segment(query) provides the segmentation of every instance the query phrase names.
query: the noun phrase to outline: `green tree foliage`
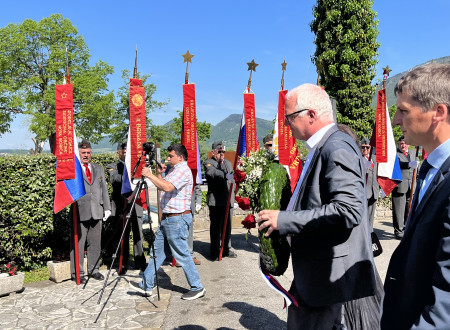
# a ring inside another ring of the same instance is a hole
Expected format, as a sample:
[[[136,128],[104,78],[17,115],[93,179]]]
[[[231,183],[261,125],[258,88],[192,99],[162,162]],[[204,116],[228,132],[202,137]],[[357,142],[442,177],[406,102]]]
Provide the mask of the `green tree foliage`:
[[[336,99],[338,112],[337,117],[338,122],[348,125],[357,133],[359,137],[370,136],[373,128],[374,118],[374,112],[371,107],[371,98],[376,89],[371,84],[375,74],[375,65],[377,65],[379,44],[376,40],[378,33],[378,24],[375,13],[372,8],[373,0],[319,0],[313,10],[314,19],[310,25],[311,29],[315,34],[316,50],[312,60],[317,66],[320,78],[320,83],[330,95]]]
[[[173,118],[172,122],[169,129],[170,137],[170,143],[180,143],[181,139],[181,134],[183,118],[183,112],[178,110],[177,112],[178,116]],[[211,124],[206,122],[199,122],[198,119],[196,124],[197,130],[197,135],[198,141],[205,141],[210,138],[211,132]]]
[[[124,85],[119,88],[118,95],[119,103],[116,111],[113,116],[113,127],[111,128],[110,141],[112,143],[118,143],[126,140],[128,132],[129,122],[129,80],[132,76],[130,71],[125,69],[126,70],[122,70],[122,78],[124,81]],[[168,133],[162,130],[156,125],[154,125],[150,115],[152,112],[165,106],[168,102],[159,102],[153,99],[154,94],[156,91],[156,85],[152,83],[147,83],[147,81],[151,75],[147,74],[141,76],[138,74],[139,79],[141,79],[145,90],[146,123],[149,134],[148,138],[153,137],[155,133],[159,140],[153,142],[162,142]]]
[[[113,74],[113,67],[100,60],[92,66],[89,65],[89,50],[83,38],[69,20],[58,14],[54,14],[37,22],[29,19],[20,24],[10,24],[0,30],[0,134],[8,132],[10,125],[16,114],[24,114],[30,116],[30,123],[29,130],[35,134],[35,152],[41,152],[44,143],[55,130],[55,121],[54,96],[55,84],[63,83],[66,61],[65,49],[67,46],[71,79],[74,89],[74,121],[79,136],[87,138],[93,142],[98,142],[101,138],[103,133],[108,132],[114,110],[114,94],[107,90],[108,75]]]
[[[211,132],[211,124],[206,122],[207,121],[201,122],[197,121],[196,125],[197,129],[197,136],[199,144],[199,148],[200,156],[202,162],[207,159],[207,155],[210,150],[206,144],[206,140],[210,138]],[[173,118],[172,122],[168,129],[168,140],[172,143],[181,143],[181,134],[183,118],[183,112],[178,110],[177,112],[178,116]]]
[[[57,254],[67,255],[69,251],[69,242],[71,221],[68,207],[57,214],[53,214],[53,207],[55,183],[55,170],[56,158],[50,154],[41,154],[34,156],[12,156],[0,157],[0,213],[0,262],[15,261],[20,270],[28,270],[44,266],[48,260],[52,260]],[[93,155],[93,162],[104,166],[117,160],[117,156],[112,153],[97,155]],[[112,191],[108,179],[108,189]]]
[[[403,134],[401,129],[400,126],[394,125],[393,122],[393,118],[397,110],[396,105],[397,104],[394,104],[388,108],[389,113],[393,130],[393,133],[395,141],[397,142],[398,140]]]

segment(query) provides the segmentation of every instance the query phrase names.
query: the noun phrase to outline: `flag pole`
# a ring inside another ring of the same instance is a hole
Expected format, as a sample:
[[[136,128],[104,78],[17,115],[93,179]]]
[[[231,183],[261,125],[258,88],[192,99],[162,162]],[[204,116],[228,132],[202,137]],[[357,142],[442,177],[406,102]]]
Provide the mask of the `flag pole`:
[[[118,275],[122,275],[123,264],[124,246],[124,239],[129,239],[129,237],[123,237],[126,235],[123,235],[120,244],[120,253],[119,262]],[[133,73],[133,79],[137,79],[138,74],[137,67],[137,55],[138,49],[137,51],[137,46],[136,44],[135,57],[135,63]],[[123,217],[122,228],[122,232],[125,228],[126,223],[127,224],[126,212],[124,212]],[[124,206],[123,210],[125,211],[127,207],[128,203],[128,199],[125,198],[124,202]],[[149,211],[149,206],[148,209]]]
[[[73,202],[71,206],[72,208],[73,221],[74,237],[73,236],[74,242],[74,246],[75,266],[74,264],[76,280],[77,285],[80,285],[80,276],[79,257],[78,248],[79,250],[78,241],[78,228],[77,223],[78,225],[77,217],[78,219],[77,211],[77,207],[76,202]],[[70,84],[70,73],[68,57],[68,53],[67,46],[65,48],[66,61],[65,74],[63,81],[63,84]],[[76,143],[76,141],[73,142]],[[84,258],[84,253],[83,256]]]
[[[231,198],[234,187],[234,181],[230,185],[226,207],[225,214],[223,229],[222,228],[221,244],[219,256],[219,261],[222,260],[225,236],[228,220],[229,213],[231,202]],[[247,63],[248,67],[248,71],[250,71],[250,75],[247,86],[246,93],[250,93],[251,88],[251,84],[252,72],[256,71],[256,67],[260,64],[255,63],[254,58],[252,61]],[[237,165],[238,154],[241,137],[241,130],[239,130],[238,142],[237,144],[234,163],[233,166],[233,172],[235,172]]]
[[[181,56],[184,58],[183,64],[184,63],[186,63],[185,83],[186,84],[188,84],[189,76],[189,63],[192,63],[192,59],[195,55],[190,54],[188,49],[187,52]]]
[[[283,92],[284,88],[284,78],[287,64],[284,59],[282,65],[281,63],[282,67],[282,72],[281,85],[281,89]]]
[[[189,63],[193,64],[192,63],[192,58],[196,55],[190,54],[189,50],[187,50],[185,54],[182,54],[183,60],[184,58],[183,63],[186,63],[185,81],[184,84],[187,85],[189,84]],[[191,198],[192,198],[194,189],[196,182],[197,170],[191,168],[192,178],[193,176],[193,182],[191,194]],[[186,123],[184,122],[185,118],[185,108],[183,103],[182,123],[182,127]],[[182,130],[181,135],[181,144],[185,145],[186,148],[186,142],[183,136],[184,136],[184,132]],[[176,261],[173,255],[172,260],[172,267],[176,266]],[[183,89],[183,95],[184,93],[184,87]],[[195,117],[194,121],[195,119],[196,121],[196,115]],[[188,154],[189,156],[189,151]],[[193,222],[192,225],[193,227]]]

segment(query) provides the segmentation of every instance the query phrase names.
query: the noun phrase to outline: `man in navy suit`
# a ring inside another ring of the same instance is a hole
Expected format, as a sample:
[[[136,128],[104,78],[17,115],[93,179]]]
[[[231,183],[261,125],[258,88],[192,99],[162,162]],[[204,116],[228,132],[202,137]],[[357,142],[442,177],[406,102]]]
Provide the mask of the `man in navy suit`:
[[[400,79],[394,90],[397,97],[397,111],[392,122],[402,128],[406,143],[413,145],[422,145],[428,154],[419,171],[418,181],[403,238],[391,258],[385,281],[385,294],[381,322],[381,329],[450,329],[450,170],[450,64],[439,64],[434,63],[411,70]]]
[[[398,143],[397,154],[399,161],[400,169],[401,167],[402,181],[392,190],[392,209],[394,233],[396,239],[402,239],[406,222],[408,217],[410,200],[414,169],[418,166],[414,150],[409,150],[409,145],[404,141],[404,136],[400,136]]]
[[[289,306],[287,323],[288,329],[345,329],[343,313],[343,305],[347,301],[373,295],[375,290],[375,278],[365,190],[365,167],[357,144],[349,135],[339,130],[334,123],[332,107],[328,95],[321,87],[310,84],[304,84],[290,91],[287,95],[285,109],[285,122],[291,127],[293,136],[298,139],[306,141],[309,151],[304,167],[286,211],[262,210],[259,215],[260,230],[268,227],[267,236],[277,229],[281,235],[290,235],[294,278],[290,291],[299,304],[297,308],[293,303]]]

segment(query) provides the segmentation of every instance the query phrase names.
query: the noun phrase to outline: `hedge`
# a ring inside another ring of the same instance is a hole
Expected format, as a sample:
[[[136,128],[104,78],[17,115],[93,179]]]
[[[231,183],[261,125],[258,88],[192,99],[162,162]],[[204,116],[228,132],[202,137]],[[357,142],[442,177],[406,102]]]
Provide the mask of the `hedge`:
[[[42,267],[47,261],[55,258],[57,254],[67,255],[69,251],[70,223],[68,218],[69,206],[57,214],[53,214],[53,207],[55,180],[55,166],[56,158],[50,154],[41,154],[32,156],[25,155],[21,156],[0,156],[0,263],[15,261],[20,270],[28,270]],[[113,153],[92,155],[93,162],[103,165],[106,169],[107,164],[117,161],[117,156]],[[108,188],[111,193],[111,187],[108,182]]]

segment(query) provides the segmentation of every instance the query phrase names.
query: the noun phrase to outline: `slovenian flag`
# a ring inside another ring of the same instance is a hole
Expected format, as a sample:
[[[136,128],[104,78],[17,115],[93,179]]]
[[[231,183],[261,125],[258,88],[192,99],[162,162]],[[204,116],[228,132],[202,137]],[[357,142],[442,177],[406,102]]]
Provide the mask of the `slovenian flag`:
[[[238,142],[237,151],[239,157],[245,157],[247,156],[247,152],[246,133],[245,116],[245,112],[244,110],[242,117],[240,129]]]
[[[375,145],[376,147],[376,160],[378,164],[378,182],[385,195],[388,196],[402,179],[401,171],[397,154],[395,141],[386,100],[386,89],[382,89],[378,92],[377,105],[377,117],[375,133],[374,135],[376,139]]]
[[[124,171],[123,170],[122,181],[121,193],[124,197],[128,198],[129,197],[136,186],[132,181],[131,176],[132,176],[131,161],[131,152],[129,152],[130,148],[130,133],[128,130],[127,146],[127,150],[125,158]]]
[[[73,133],[73,139],[75,167],[75,178],[66,180],[58,181],[55,188],[54,207],[54,213],[56,214],[64,208],[70,205],[82,197],[86,194],[83,178],[83,172],[81,166],[81,162],[79,158],[79,153],[77,141],[75,131]]]
[[[122,176],[122,180],[121,195],[130,200],[132,198],[132,194],[136,187],[136,185],[141,178],[136,178],[132,179],[132,175],[134,170],[131,164],[131,158],[132,156],[130,151],[129,153],[130,147],[130,132],[128,132],[127,145],[127,150],[125,158],[124,170]],[[136,200],[136,204],[140,205],[145,209],[147,209],[147,206],[145,202],[146,197],[144,188],[141,192]],[[146,178],[145,181],[148,187],[154,186],[150,180]],[[145,164],[145,159],[143,155],[140,162]]]

